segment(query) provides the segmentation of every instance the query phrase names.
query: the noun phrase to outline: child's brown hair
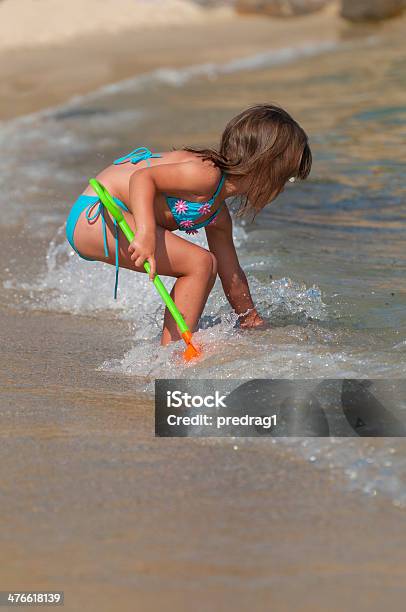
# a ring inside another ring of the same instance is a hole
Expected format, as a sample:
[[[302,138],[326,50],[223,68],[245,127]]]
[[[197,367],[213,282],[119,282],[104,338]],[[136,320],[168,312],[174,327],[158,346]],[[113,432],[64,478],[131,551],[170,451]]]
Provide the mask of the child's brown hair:
[[[183,149],[199,154],[206,160],[210,160],[218,167],[229,175],[237,177],[250,176],[249,185],[238,214],[251,211],[255,214],[279,195],[287,181],[292,177],[306,179],[310,172],[312,163],[312,156],[306,133],[294,119],[283,109],[273,104],[258,104],[245,110],[229,121],[221,137],[219,149],[186,147]]]

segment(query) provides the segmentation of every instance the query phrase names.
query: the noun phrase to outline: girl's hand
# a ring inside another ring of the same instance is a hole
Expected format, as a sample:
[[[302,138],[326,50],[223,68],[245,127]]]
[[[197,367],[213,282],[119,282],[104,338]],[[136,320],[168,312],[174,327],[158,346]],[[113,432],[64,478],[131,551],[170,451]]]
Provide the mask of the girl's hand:
[[[266,329],[269,325],[265,320],[261,318],[255,309],[248,311],[248,313],[240,318],[240,328],[245,329]]]
[[[129,246],[128,251],[131,259],[137,267],[143,267],[144,262],[148,261],[150,265],[150,269],[149,278],[153,281],[156,273],[155,248],[155,234],[150,232],[143,234],[142,232],[138,232],[136,236]]]

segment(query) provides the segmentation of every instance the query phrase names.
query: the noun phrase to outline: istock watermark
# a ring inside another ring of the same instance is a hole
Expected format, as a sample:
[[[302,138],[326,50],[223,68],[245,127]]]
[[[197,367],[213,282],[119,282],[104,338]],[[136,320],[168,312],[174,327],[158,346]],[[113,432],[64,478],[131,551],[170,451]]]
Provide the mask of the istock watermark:
[[[181,416],[174,414],[168,414],[166,421],[169,426],[182,426],[213,427],[218,430],[223,430],[232,427],[245,427],[249,426],[260,427],[266,430],[277,425],[276,415],[268,416],[254,416],[246,414],[239,416],[214,416],[199,413],[192,416]]]
[[[171,391],[167,390],[167,407],[179,408],[181,407],[192,408],[199,408],[203,407],[212,408],[227,408],[226,404],[224,402],[227,395],[222,395],[216,390],[214,395],[192,395],[188,393],[179,391]]]
[[[277,437],[301,437],[322,436],[357,437],[406,436],[406,379],[387,380],[349,379],[308,379],[290,380],[278,379],[226,380],[208,379],[200,380],[165,379],[155,382],[155,435],[163,437],[182,437],[186,436],[205,437],[219,436],[254,437],[260,436]]]

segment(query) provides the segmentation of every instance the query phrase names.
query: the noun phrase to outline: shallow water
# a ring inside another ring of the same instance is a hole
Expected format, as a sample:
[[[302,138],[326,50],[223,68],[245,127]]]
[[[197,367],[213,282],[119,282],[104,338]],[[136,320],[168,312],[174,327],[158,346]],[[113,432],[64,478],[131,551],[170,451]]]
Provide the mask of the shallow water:
[[[106,88],[61,107],[9,122],[2,126],[0,239],[7,252],[0,291],[0,304],[11,310],[53,312],[82,318],[83,329],[95,318],[102,324],[106,337],[114,335],[115,320],[126,321],[129,330],[128,345],[117,358],[101,357],[95,369],[109,376],[130,377],[134,389],[152,398],[153,380],[158,377],[243,378],[403,377],[406,372],[406,268],[404,195],[405,45],[401,34],[385,35],[378,32],[363,38],[287,51],[278,55],[267,54],[217,67],[212,65],[177,71],[160,71]],[[205,345],[204,359],[188,367],[179,362],[176,349],[158,347],[163,308],[143,276],[122,270],[118,301],[112,300],[114,269],[101,263],[84,262],[72,252],[64,236],[64,224],[69,208],[88,180],[115,157],[143,144],[156,151],[189,143],[213,144],[226,121],[243,107],[266,99],[282,104],[300,121],[311,136],[315,162],[310,181],[292,185],[251,224],[235,223],[235,236],[241,263],[247,273],[255,302],[272,326],[269,331],[240,333],[218,282],[210,297],[196,337]],[[371,442],[355,440],[277,441],[310,462],[345,473],[351,486],[372,494],[383,493],[399,506],[405,503],[406,448],[402,440]]]

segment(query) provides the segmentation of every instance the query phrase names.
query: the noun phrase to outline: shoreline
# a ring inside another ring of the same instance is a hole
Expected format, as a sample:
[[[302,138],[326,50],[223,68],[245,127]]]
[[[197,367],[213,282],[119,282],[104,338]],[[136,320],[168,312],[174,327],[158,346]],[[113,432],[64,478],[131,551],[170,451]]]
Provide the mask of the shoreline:
[[[221,19],[207,16],[200,23],[192,22],[165,27],[158,25],[150,29],[124,29],[116,33],[78,35],[61,41],[57,44],[29,46],[0,51],[0,75],[3,85],[4,92],[0,102],[0,120],[6,120],[67,102],[76,95],[84,95],[101,87],[162,68],[179,69],[187,66],[209,63],[220,63],[247,57],[273,49],[277,50],[309,43],[334,42],[340,38],[342,22],[334,7],[315,14],[284,20],[252,16],[243,16],[224,12]],[[287,46],[286,40],[293,41]]]

